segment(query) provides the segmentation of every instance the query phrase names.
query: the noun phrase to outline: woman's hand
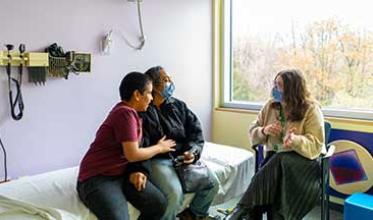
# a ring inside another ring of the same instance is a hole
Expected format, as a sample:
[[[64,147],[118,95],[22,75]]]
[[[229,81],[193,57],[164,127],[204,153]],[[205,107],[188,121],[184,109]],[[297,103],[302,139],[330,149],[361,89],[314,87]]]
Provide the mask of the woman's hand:
[[[287,131],[285,136],[283,140],[284,146],[286,148],[291,148],[291,146],[293,142],[296,130],[297,129],[293,127],[289,129],[287,130],[289,131]]]
[[[145,189],[147,178],[147,176],[140,172],[133,172],[135,173],[131,173],[129,179],[131,183],[135,186],[136,190],[140,191],[144,189]]]
[[[187,151],[182,155],[184,155],[184,159],[183,163],[186,164],[190,164],[194,162],[195,158],[195,157],[194,153],[190,152],[191,151]]]
[[[268,125],[263,128],[263,133],[266,135],[275,136],[279,136],[282,130],[282,129],[281,125],[279,121],[275,121],[277,122]]]
[[[164,136],[158,141],[157,145],[159,146],[159,150],[160,152],[158,153],[167,153],[171,151],[175,151],[174,146],[175,148],[176,144],[174,140],[170,139],[166,139],[166,136]]]

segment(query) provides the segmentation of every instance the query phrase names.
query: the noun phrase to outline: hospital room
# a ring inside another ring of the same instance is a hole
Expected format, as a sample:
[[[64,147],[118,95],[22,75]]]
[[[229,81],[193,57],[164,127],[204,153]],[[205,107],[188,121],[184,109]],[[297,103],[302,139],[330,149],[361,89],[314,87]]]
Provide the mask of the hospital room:
[[[347,1],[241,0],[77,0],[52,1],[48,0],[1,0],[0,39],[0,220],[302,220],[373,220],[373,37],[373,20],[368,0]]]

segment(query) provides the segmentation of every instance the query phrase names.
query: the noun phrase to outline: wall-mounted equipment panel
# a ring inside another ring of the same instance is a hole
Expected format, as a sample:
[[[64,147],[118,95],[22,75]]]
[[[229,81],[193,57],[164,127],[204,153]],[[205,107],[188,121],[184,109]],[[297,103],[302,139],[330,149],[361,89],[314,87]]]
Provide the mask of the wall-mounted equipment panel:
[[[23,59],[20,55],[20,52],[14,51],[9,52],[9,53],[11,57],[10,59],[11,63],[11,66],[19,66],[21,62],[24,62],[24,65],[30,67],[45,67],[49,65],[49,60],[48,53],[36,52],[27,52],[25,53]],[[0,51],[0,66],[5,66],[9,63],[8,52],[6,51]]]

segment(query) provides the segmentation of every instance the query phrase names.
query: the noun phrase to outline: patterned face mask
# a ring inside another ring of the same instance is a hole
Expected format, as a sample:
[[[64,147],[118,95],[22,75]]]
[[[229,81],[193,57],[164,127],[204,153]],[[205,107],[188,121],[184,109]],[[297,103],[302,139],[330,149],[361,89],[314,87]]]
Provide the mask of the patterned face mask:
[[[173,82],[167,82],[162,92],[161,93],[162,97],[166,99],[172,96],[175,89],[175,86]]]
[[[272,92],[271,93],[273,98],[275,102],[281,103],[283,100],[283,93],[276,87],[278,86],[274,86],[272,89]]]

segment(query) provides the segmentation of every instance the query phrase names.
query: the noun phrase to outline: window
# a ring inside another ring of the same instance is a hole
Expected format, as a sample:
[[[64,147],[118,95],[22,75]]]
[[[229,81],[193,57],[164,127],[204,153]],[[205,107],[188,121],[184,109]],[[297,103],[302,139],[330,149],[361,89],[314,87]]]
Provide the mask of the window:
[[[281,1],[271,0],[252,1],[248,0],[226,0],[224,6],[224,61],[225,65],[224,74],[224,80],[223,106],[230,107],[260,109],[261,105],[268,99],[273,82],[274,75],[281,70],[292,68],[300,69],[304,73],[310,89],[313,95],[321,104],[326,115],[332,116],[369,119],[373,119],[373,16],[367,1],[363,0],[347,1],[329,0],[300,1],[286,0]]]

